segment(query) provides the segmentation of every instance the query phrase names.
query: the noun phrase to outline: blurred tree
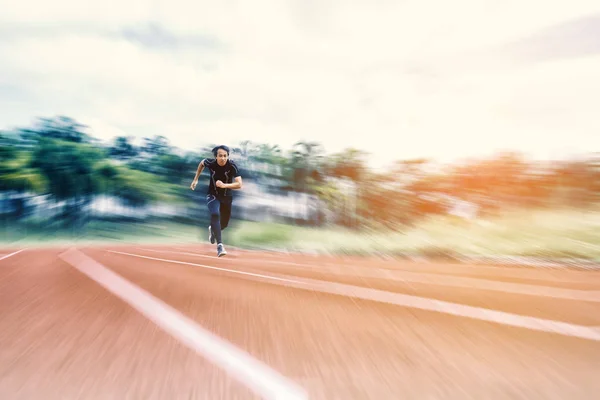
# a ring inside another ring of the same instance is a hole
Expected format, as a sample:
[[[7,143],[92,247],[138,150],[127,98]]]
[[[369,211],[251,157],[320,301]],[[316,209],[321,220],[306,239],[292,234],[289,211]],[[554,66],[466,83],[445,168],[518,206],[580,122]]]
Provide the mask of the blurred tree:
[[[332,184],[335,184],[336,180],[343,179],[349,180],[351,184],[343,184],[346,189],[345,191],[339,190],[335,191],[336,196],[332,196],[330,190],[323,198],[329,206],[329,210],[337,209],[340,214],[339,221],[344,225],[359,228],[359,208],[367,206],[361,199],[361,192],[366,183],[364,180],[367,169],[365,159],[369,154],[354,148],[348,148],[340,152],[334,154],[327,158],[324,164],[324,169],[325,173],[328,177],[333,178]],[[337,184],[340,185],[343,183],[339,182]]]
[[[93,166],[93,177],[96,182],[96,194],[107,194],[114,195],[116,194],[114,189],[116,180],[117,180],[119,175],[119,171],[117,167],[106,161],[102,161],[97,163]]]
[[[165,185],[159,185],[152,175],[139,171],[135,171],[125,168],[119,168],[114,184],[113,194],[123,200],[126,205],[137,207],[145,206],[148,202],[156,200],[165,188]]]
[[[26,167],[25,162],[11,163],[0,162],[0,192],[9,191],[13,191],[20,193],[30,191],[34,193],[39,193],[43,191],[46,185],[44,178],[35,170]]]
[[[598,201],[600,182],[599,184],[598,158],[593,155],[588,157],[575,160],[568,160],[561,163],[556,169],[556,182],[558,186],[557,190],[562,203],[572,207],[585,207]]]
[[[39,170],[40,174],[46,178],[48,192],[55,201],[65,201],[66,205],[64,217],[64,223],[73,222],[79,220],[83,207],[89,203],[93,194],[98,190],[98,182],[94,179],[93,170],[94,164],[103,158],[103,153],[87,145],[61,140],[42,138],[32,155],[30,166]]]
[[[25,216],[26,202],[26,192],[34,193],[38,193],[42,192],[45,186],[44,178],[34,169],[27,167],[29,156],[27,152],[19,150],[19,147],[15,145],[15,140],[0,135],[0,193],[4,194],[12,192],[17,195],[13,199],[16,205],[14,213],[8,213],[4,209],[0,210],[0,214],[7,217],[19,219]]]
[[[253,142],[249,140],[244,140],[239,143],[239,146],[235,146],[230,150],[240,155],[244,160],[248,159],[251,155],[251,154],[255,152],[256,148],[256,144]],[[211,148],[211,149],[215,147],[216,145],[212,147]]]
[[[140,152],[130,141],[130,137],[119,136],[114,139],[112,146],[109,147],[109,156],[118,159],[125,160],[133,158],[138,156]]]
[[[197,166],[191,168],[190,162],[186,158],[173,154],[165,154],[157,158],[156,162],[160,168],[158,173],[173,183],[183,183],[191,180],[190,175],[193,179],[193,173]]]
[[[327,171],[328,175],[336,177],[345,177],[355,182],[359,182],[367,168],[365,159],[369,154],[354,148],[347,148],[341,152],[333,154],[328,158],[327,165]]]
[[[50,139],[55,139],[78,143],[90,143],[92,138],[83,131],[88,127],[71,118],[66,116],[60,116],[49,118],[43,117],[36,120],[32,128],[19,129],[22,139],[34,142],[43,138]]]
[[[586,161],[588,165],[589,175],[588,188],[590,192],[591,201],[594,203],[598,203],[600,200],[600,152],[591,154]]]
[[[373,173],[367,166],[367,155],[357,149],[350,148],[327,157],[321,144],[314,141],[298,141],[286,155],[278,145],[245,140],[232,147],[232,156],[242,167],[242,172],[259,180],[263,186],[316,195],[343,224],[357,226],[356,222],[368,221],[391,226],[412,221],[427,215],[445,212],[452,201],[465,200],[474,203],[486,212],[514,207],[557,207],[561,206],[584,207],[595,204],[600,200],[600,158],[597,153],[570,160],[545,163],[526,159],[522,154],[511,152],[501,153],[487,159],[473,160],[435,171],[430,168],[433,164],[427,160],[399,160],[382,174]],[[211,150],[215,144],[202,148],[199,153],[184,153],[171,146],[165,136],[147,137],[141,149],[136,149],[128,137],[118,137],[107,148],[106,154],[96,148],[98,140],[87,134],[85,126],[70,117],[60,116],[51,118],[38,118],[31,128],[20,129],[0,135],[0,191],[48,193],[57,201],[66,201],[71,211],[82,207],[91,196],[98,193],[114,194],[132,205],[142,205],[151,200],[196,199],[197,194],[186,189],[202,157],[212,157]],[[127,161],[125,165],[117,166],[105,157]],[[305,204],[309,207],[315,207],[317,202]]]
[[[290,182],[294,191],[310,193],[314,191],[314,186],[322,180],[322,172],[320,169],[323,163],[324,150],[321,144],[317,142],[299,141],[293,147],[290,153],[290,160],[289,164],[291,171],[291,177]]]
[[[279,167],[283,166],[285,162],[285,158],[279,145],[263,144],[259,144],[256,148],[256,153],[253,157],[256,161],[264,164],[268,167],[265,172],[272,175],[280,175]]]
[[[248,157],[248,161],[245,166],[251,169],[251,176],[255,179],[267,190],[277,191],[286,186],[287,182],[285,173],[286,169],[287,161],[281,149],[278,145],[263,143],[261,144],[256,144]]]
[[[142,147],[142,151],[152,156],[159,156],[167,154],[172,150],[172,148],[167,138],[161,135],[157,135],[151,138],[144,138],[144,144]]]

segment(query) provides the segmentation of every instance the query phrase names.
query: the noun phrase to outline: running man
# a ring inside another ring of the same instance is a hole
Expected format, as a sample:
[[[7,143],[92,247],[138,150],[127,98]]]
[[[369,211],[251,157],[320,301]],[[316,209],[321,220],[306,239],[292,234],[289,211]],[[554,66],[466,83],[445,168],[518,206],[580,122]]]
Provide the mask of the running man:
[[[204,169],[207,168],[210,175],[210,181],[208,191],[206,198],[207,204],[210,214],[211,221],[208,228],[209,234],[209,240],[211,244],[217,243],[217,256],[220,257],[227,254],[222,242],[222,232],[228,225],[231,214],[233,195],[232,191],[242,189],[242,177],[240,176],[238,167],[229,157],[230,149],[224,145],[216,146],[212,151],[215,159],[204,159],[199,163],[196,174],[190,186],[192,190],[195,190],[199,177]]]

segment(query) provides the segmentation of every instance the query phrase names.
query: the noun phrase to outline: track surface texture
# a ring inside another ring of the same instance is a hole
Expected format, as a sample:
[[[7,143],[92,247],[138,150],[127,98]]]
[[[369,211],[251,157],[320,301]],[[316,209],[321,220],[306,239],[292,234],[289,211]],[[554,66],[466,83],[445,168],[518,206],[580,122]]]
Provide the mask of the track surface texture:
[[[2,249],[0,256],[0,399],[478,399],[598,399],[600,383],[600,273],[595,271],[410,262],[372,258],[295,255],[231,249],[226,257],[216,258],[214,246],[115,245],[102,247]]]

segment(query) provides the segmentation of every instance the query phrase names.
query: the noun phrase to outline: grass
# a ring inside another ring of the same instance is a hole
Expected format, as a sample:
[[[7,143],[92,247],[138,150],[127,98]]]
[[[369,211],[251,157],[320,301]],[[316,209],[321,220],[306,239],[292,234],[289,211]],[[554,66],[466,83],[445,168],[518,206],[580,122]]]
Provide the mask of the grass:
[[[451,217],[436,217],[422,222],[419,226],[396,231],[366,231],[358,232],[336,227],[318,228],[301,227],[281,224],[240,221],[233,224],[224,234],[225,242],[239,247],[263,247],[316,252],[355,254],[366,254],[375,251],[391,254],[418,254],[441,257],[462,254],[477,256],[507,255],[558,258],[580,258],[600,260],[600,212],[564,211],[511,212],[499,217],[473,221],[461,221]],[[139,242],[159,243],[206,242],[206,233],[204,227],[165,221],[158,221],[145,223],[93,221],[82,231],[58,229],[50,227],[43,228],[38,225],[8,227],[0,236],[0,242],[7,244],[18,242],[22,244],[51,243]]]
[[[200,231],[196,226],[166,221],[158,221],[142,223],[135,222],[97,221],[91,222],[81,229],[67,228],[52,226],[45,226],[38,223],[11,225],[0,233],[0,245],[8,246],[17,244],[25,246],[46,245],[88,244],[109,242],[154,243],[175,243],[205,240],[204,230]]]
[[[272,247],[283,247],[293,250],[354,254],[370,253],[374,251],[396,254],[450,255],[465,254],[476,256],[505,255],[547,257],[551,258],[570,257],[600,260],[600,212],[562,211],[537,211],[530,213],[518,212],[508,213],[501,217],[472,221],[460,221],[451,217],[435,217],[423,222],[419,226],[398,231],[368,232],[359,233],[340,228],[316,229],[273,224],[244,224],[236,232],[234,238],[240,245],[255,245],[260,244]]]

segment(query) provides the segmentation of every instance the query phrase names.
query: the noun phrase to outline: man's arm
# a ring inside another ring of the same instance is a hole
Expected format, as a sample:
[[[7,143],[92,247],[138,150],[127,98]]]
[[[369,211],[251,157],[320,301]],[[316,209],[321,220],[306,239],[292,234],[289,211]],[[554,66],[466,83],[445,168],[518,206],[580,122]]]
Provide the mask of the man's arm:
[[[219,188],[232,189],[236,190],[238,189],[242,189],[243,184],[242,182],[242,178],[241,176],[237,176],[236,178],[235,176],[235,182],[231,183],[224,183],[220,180],[216,181],[216,186]]]
[[[197,185],[198,179],[202,172],[204,168],[204,160],[202,160],[199,164],[197,168],[196,174],[190,186],[190,187],[193,191]]]
[[[221,182],[221,187],[217,181],[217,186],[223,188],[237,190],[242,189],[243,185],[242,178],[238,168],[235,162],[231,162],[233,175],[235,182],[226,184]]]
[[[225,184],[225,188],[237,190],[238,189],[242,189],[243,185],[242,178],[241,176],[237,176],[236,178],[235,176],[235,182],[229,184]]]

